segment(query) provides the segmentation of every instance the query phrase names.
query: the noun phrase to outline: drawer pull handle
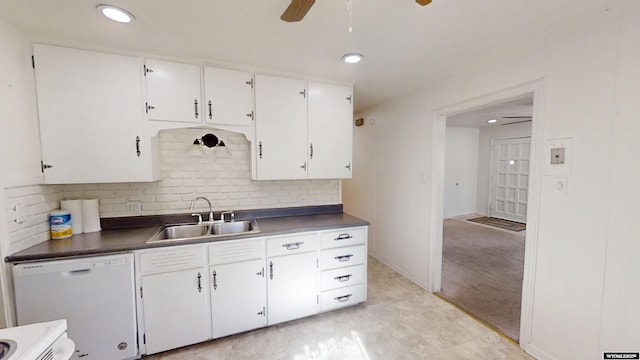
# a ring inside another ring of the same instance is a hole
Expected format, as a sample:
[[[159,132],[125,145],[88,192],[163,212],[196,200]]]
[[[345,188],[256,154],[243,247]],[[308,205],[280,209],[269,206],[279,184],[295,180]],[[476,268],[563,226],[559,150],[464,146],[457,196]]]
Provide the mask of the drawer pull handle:
[[[202,276],[200,272],[198,272],[197,275],[197,286],[198,292],[202,293],[202,289],[201,278]]]
[[[349,281],[351,276],[354,276],[351,274],[347,274],[349,275],[338,276],[333,279],[337,280],[339,282],[345,282]]]
[[[212,274],[213,278],[213,286],[214,290],[217,290],[217,272],[214,270]]]
[[[346,233],[338,235],[339,236],[333,239],[336,241],[344,240],[346,239],[350,239],[354,237],[348,233]]]
[[[283,244],[282,247],[284,247],[288,250],[295,250],[300,248],[300,245],[304,244],[304,242],[295,242],[297,243],[293,243]]]
[[[352,254],[348,254],[350,255],[345,255],[333,257],[339,262],[343,262],[350,261],[350,258],[354,255]]]
[[[336,300],[339,302],[344,302],[349,301],[350,297],[354,295],[351,294],[347,294],[349,295],[340,296],[333,299]]]

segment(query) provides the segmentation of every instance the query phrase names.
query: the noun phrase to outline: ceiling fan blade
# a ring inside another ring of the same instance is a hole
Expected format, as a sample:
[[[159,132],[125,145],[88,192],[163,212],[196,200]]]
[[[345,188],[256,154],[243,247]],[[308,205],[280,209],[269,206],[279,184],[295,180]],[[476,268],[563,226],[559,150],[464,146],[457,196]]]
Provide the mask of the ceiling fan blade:
[[[431,3],[433,1],[431,0],[416,0],[416,4],[417,3],[422,6],[425,6]]]
[[[315,2],[315,0],[292,0],[291,3],[284,12],[281,17],[281,20],[288,22],[297,22],[303,19],[306,14]]]

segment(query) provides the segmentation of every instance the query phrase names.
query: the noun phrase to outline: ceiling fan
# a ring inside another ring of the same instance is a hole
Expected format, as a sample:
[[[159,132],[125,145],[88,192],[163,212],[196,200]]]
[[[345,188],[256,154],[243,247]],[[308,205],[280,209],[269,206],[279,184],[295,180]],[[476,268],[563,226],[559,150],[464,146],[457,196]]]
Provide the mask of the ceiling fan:
[[[291,0],[291,3],[284,12],[281,17],[281,20],[288,22],[296,22],[301,21],[313,5],[315,2],[315,0]],[[415,0],[419,5],[423,6],[427,5],[433,1],[431,0]]]

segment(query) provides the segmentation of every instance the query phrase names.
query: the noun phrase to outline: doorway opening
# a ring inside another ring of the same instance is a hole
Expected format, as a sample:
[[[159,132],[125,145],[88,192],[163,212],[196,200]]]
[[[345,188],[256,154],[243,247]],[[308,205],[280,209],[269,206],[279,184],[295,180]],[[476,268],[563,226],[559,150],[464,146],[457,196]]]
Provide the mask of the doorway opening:
[[[518,96],[460,110],[451,114],[446,114],[443,173],[441,277],[438,295],[516,342],[520,342],[521,315],[525,254],[525,245],[530,173],[534,93],[527,93]]]

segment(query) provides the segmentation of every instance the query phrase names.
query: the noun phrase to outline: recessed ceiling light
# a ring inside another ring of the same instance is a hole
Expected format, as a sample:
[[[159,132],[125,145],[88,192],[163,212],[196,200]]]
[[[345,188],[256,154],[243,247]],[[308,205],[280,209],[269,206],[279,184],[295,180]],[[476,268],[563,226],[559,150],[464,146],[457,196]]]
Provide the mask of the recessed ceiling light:
[[[351,53],[344,55],[342,58],[344,62],[352,64],[360,62],[363,59],[363,55],[356,53]]]
[[[98,11],[108,18],[114,21],[122,23],[128,23],[132,22],[135,18],[132,14],[125,10],[120,8],[105,4],[101,4],[96,7]]]
[[[491,119],[487,121],[488,123],[493,124],[491,123],[495,123],[498,121],[495,119]]]

